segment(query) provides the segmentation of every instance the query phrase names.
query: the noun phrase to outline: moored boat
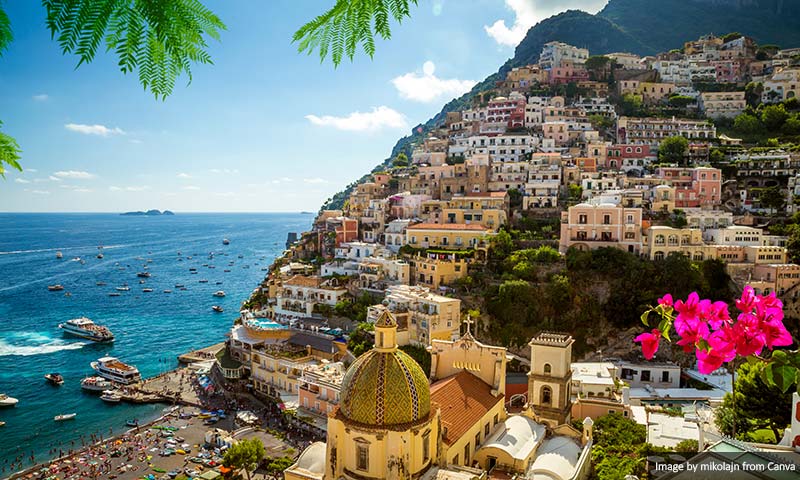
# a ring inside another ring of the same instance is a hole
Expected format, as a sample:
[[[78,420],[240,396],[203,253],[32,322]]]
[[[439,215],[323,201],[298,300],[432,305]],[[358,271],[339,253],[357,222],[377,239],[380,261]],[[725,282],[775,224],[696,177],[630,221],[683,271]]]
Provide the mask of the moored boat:
[[[114,385],[108,380],[102,377],[98,376],[92,376],[85,378],[81,381],[81,388],[84,390],[96,392],[101,392],[107,390]]]
[[[63,257],[63,255],[61,251],[57,251],[55,257],[56,255],[56,259],[62,259]]]
[[[58,386],[62,385],[64,382],[63,376],[58,373],[49,373],[44,375],[44,377],[47,381],[53,385]]]
[[[109,342],[114,340],[114,335],[107,327],[95,324],[93,321],[86,317],[72,319],[58,325],[66,333],[79,337],[97,342]],[[119,296],[119,294],[111,293],[110,296]]]
[[[118,291],[129,291],[130,289],[130,287],[126,284],[118,287],[116,287],[117,292]]]
[[[225,297],[226,295],[224,291],[221,290],[214,293],[213,292],[213,296],[218,297]]]
[[[64,414],[54,416],[54,421],[63,421],[70,420],[74,419],[77,415],[77,413],[72,413],[68,414]]]
[[[222,306],[217,305],[213,305],[212,308],[212,310],[216,312],[221,313],[224,311]]]
[[[230,244],[230,240],[226,238],[225,237],[222,241],[223,246],[224,245],[228,245]]]
[[[151,277],[151,274],[148,272],[138,272],[137,275],[137,277],[143,278],[147,278]]]
[[[56,285],[50,285],[46,288],[48,288],[48,291],[60,291],[64,290],[64,287],[63,286],[59,284],[54,284]]]
[[[91,367],[96,371],[98,375],[114,382],[126,385],[141,381],[141,376],[137,368],[131,365],[125,364],[115,357],[102,357],[95,362],[91,362]]]
[[[113,403],[119,403],[122,398],[116,391],[112,390],[105,390],[100,397],[100,399],[106,402]]]
[[[121,294],[117,292],[111,292],[113,293],[109,293],[108,296],[113,297],[117,297],[121,296]]]
[[[96,257],[96,258],[101,259],[105,258],[103,257],[105,256],[101,253],[98,253]]]
[[[130,427],[138,427],[139,425],[138,419],[134,419],[132,420],[128,420],[126,421],[126,425]]]
[[[97,283],[96,281],[96,286],[106,286],[107,284],[106,282],[98,281]]]
[[[7,407],[14,406],[18,403],[18,399],[11,397],[6,394],[4,394],[0,393],[0,407]]]
[[[142,291],[145,293],[153,292],[153,289],[151,288],[144,288]]]

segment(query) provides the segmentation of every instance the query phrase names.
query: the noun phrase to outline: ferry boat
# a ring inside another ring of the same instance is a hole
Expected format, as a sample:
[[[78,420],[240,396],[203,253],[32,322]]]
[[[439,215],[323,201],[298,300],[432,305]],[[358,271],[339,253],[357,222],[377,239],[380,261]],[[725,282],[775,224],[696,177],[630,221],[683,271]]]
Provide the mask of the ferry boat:
[[[57,251],[56,254],[56,259],[62,259],[63,257],[63,255],[61,251]]]
[[[54,416],[54,421],[63,421],[70,420],[74,419],[77,415],[77,413],[72,413],[68,414],[64,414]]]
[[[141,375],[136,367],[123,363],[115,357],[102,357],[95,362],[91,362],[91,367],[102,377],[115,382],[126,385],[141,381]]]
[[[216,312],[221,313],[224,311],[222,306],[217,305],[213,305],[212,308],[212,310]]]
[[[224,245],[228,245],[230,244],[230,240],[226,238],[225,237],[222,241],[223,246]]]
[[[113,390],[105,390],[101,396],[100,399],[106,402],[113,403],[118,403],[121,401],[122,397]]]
[[[98,376],[94,376],[85,378],[81,382],[81,388],[88,391],[101,392],[107,390],[113,386],[111,382],[102,377]]]
[[[47,381],[53,385],[58,386],[62,385],[64,382],[63,376],[58,373],[49,373],[44,375],[44,377]]]
[[[110,330],[106,327],[95,324],[93,321],[86,317],[81,317],[59,324],[59,328],[63,329],[65,333],[69,334],[97,342],[109,342],[114,340],[114,336]]]
[[[54,285],[50,285],[46,288],[48,288],[48,291],[60,291],[64,290],[64,287],[62,285],[58,284]]]
[[[224,291],[221,290],[214,293],[213,292],[213,296],[218,297],[225,297],[226,295]]]
[[[0,393],[0,407],[9,407],[14,406],[18,403],[18,399],[14,398],[2,393]]]

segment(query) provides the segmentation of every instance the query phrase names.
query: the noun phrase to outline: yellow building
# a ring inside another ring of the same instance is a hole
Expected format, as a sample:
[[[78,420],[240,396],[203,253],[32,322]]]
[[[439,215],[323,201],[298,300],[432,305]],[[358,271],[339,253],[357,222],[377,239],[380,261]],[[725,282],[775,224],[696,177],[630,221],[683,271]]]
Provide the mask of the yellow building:
[[[424,286],[433,290],[437,290],[442,285],[451,285],[457,280],[466,277],[468,273],[468,264],[466,259],[454,252],[442,252],[440,253],[428,253],[424,255],[420,254],[408,260],[412,269],[411,274],[414,284]]]
[[[420,223],[406,228],[406,244],[416,248],[437,248],[460,249],[475,248],[481,246],[489,236],[493,234],[493,230],[478,224],[438,224]]]
[[[496,232],[501,226],[507,224],[509,201],[507,192],[491,192],[489,193],[470,193],[463,196],[453,196],[442,210],[441,217],[443,224],[477,224],[491,229]]]

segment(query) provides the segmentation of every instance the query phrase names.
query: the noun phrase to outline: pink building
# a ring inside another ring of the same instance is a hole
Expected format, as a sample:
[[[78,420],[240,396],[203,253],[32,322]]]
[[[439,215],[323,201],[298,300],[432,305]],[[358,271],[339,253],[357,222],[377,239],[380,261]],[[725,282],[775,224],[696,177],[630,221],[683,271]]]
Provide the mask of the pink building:
[[[612,204],[595,204],[583,203],[570,207],[567,212],[562,212],[561,225],[560,252],[565,253],[571,246],[581,250],[592,250],[605,247],[618,248],[628,252],[638,254],[642,248],[642,208],[628,208]]]
[[[488,102],[486,121],[489,123],[505,123],[508,128],[521,128],[524,126],[526,101],[525,96],[512,94],[510,98],[504,97],[496,97]]]
[[[324,416],[333,411],[339,402],[341,386],[345,371],[344,365],[340,362],[324,363],[305,367],[299,380],[298,397],[299,409],[307,413]]]
[[[734,60],[729,60],[711,61],[712,65],[715,67],[716,75],[716,82],[721,83],[736,83],[743,82],[745,78],[744,74],[746,70],[743,60],[739,59]]]
[[[618,144],[608,147],[607,151],[605,168],[616,170],[621,168],[626,165],[635,164],[646,161],[652,157],[649,145],[643,144],[639,145],[623,144]]]
[[[549,84],[554,85],[565,84],[573,82],[576,83],[590,80],[589,79],[589,75],[587,70],[582,66],[565,66],[555,67],[549,70],[548,80]]]
[[[656,177],[667,180],[676,188],[675,199],[675,208],[690,208],[721,205],[721,193],[722,175],[719,169],[708,167],[682,168],[677,167],[661,167],[656,170]]]
[[[335,249],[346,243],[358,240],[359,234],[359,224],[357,219],[341,216],[336,217],[327,218],[318,233],[318,242],[320,254],[326,257],[333,257],[335,253]]]

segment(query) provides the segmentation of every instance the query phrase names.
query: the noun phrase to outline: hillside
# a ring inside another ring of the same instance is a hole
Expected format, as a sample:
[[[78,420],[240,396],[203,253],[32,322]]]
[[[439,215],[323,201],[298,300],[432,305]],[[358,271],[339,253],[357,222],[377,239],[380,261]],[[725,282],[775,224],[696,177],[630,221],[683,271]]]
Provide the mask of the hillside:
[[[709,33],[724,34],[735,31],[754,37],[761,44],[777,44],[783,46],[800,46],[800,0],[609,0],[605,8],[596,15],[576,10],[570,10],[543,20],[531,28],[516,49],[514,57],[505,62],[497,71],[478,84],[469,92],[447,103],[437,115],[412,129],[412,133],[397,142],[389,155],[375,170],[383,169],[397,153],[403,151],[410,157],[413,144],[423,138],[429,129],[443,120],[447,112],[459,110],[469,106],[474,95],[489,88],[498,80],[502,79],[511,68],[537,62],[543,45],[551,41],[561,41],[588,49],[592,55],[621,51],[647,55],[682,47],[684,42]],[[354,185],[366,177],[362,177],[328,200],[322,208],[341,208]]]

